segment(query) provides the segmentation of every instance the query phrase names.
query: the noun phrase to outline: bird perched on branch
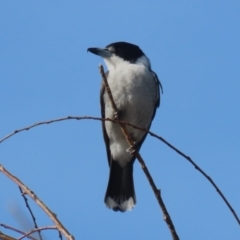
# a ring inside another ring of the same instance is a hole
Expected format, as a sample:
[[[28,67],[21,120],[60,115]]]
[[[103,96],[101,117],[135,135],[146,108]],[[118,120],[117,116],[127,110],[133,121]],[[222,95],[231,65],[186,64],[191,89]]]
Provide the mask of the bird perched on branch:
[[[160,92],[161,84],[156,74],[152,71],[150,61],[140,48],[136,45],[125,42],[116,42],[108,45],[104,48],[87,48],[92,53],[101,56],[104,60],[108,69],[106,73],[107,80],[112,93],[113,99],[116,105],[118,112],[114,111],[109,97],[103,81],[100,96],[102,118],[118,119],[146,129],[150,128],[153,119],[155,115],[156,110],[160,103]],[[127,131],[134,142],[134,146],[129,147],[127,140],[122,132],[119,124],[108,121],[103,121],[102,125],[108,160],[110,168],[110,175],[105,197],[106,206],[115,211],[119,211],[123,212],[132,209],[136,203],[136,199],[133,178],[133,166],[135,159],[134,150],[139,151],[145,139],[147,134],[143,131],[138,130],[131,127],[126,127]]]

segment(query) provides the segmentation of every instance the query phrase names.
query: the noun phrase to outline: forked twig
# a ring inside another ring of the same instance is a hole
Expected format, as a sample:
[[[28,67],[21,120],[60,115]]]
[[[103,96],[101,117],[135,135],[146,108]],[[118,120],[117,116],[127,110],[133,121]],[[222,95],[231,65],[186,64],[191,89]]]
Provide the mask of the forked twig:
[[[9,172],[0,164],[0,172],[1,172],[18,185],[22,189],[25,194],[27,194],[36,202],[55,224],[59,231],[69,240],[74,240],[74,238],[62,224],[58,219],[56,214],[55,214],[38,198],[36,194],[32,191],[16,177]]]
[[[179,240],[179,238],[175,229],[174,225],[168,212],[162,199],[160,191],[156,186],[152,177],[143,159],[138,151],[134,151],[133,153],[138,160],[150,184],[159,204],[162,210],[165,222],[166,222],[174,240]],[[105,88],[107,92],[112,105],[113,110],[117,113],[118,111],[117,107],[113,98],[105,73],[102,65],[99,66],[101,76],[102,76],[105,86]],[[134,142],[132,138],[128,132],[126,128],[126,126],[127,125],[119,123],[121,130],[125,137],[130,147],[134,147]],[[118,121],[119,120],[117,115],[116,117]]]

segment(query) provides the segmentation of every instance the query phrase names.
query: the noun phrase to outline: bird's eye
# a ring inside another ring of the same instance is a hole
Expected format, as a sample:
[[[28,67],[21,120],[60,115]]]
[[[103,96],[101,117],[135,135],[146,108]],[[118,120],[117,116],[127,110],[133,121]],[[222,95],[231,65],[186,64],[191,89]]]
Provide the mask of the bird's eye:
[[[121,48],[119,47],[117,47],[116,50],[116,52],[121,52]]]
[[[109,51],[113,53],[115,53],[116,52],[114,47],[110,46],[112,47],[108,48]]]

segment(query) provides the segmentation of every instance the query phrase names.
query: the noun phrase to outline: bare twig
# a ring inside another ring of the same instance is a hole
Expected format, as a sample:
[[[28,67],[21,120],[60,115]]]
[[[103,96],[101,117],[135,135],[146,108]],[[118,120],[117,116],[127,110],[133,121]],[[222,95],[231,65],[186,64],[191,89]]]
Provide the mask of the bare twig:
[[[24,192],[22,190],[20,186],[19,189],[26,205],[27,209],[28,209],[33,220],[34,225],[35,229],[38,229],[37,222],[36,224],[36,219],[28,203],[28,201],[27,197],[26,197]],[[40,240],[42,240],[41,232],[39,230],[38,233]]]
[[[0,224],[0,226],[4,227],[4,228],[12,230],[23,235],[26,234],[26,233],[17,229],[12,227],[5,224]],[[33,240],[37,240],[37,239],[31,236],[27,236],[28,238]],[[0,239],[1,240],[1,236]]]
[[[46,227],[42,227],[40,228],[34,229],[25,234],[16,240],[22,240],[24,238],[29,236],[29,235],[34,233],[35,232],[41,232],[43,230],[47,230],[54,229],[54,230],[58,228],[55,226],[44,226]]]
[[[109,121],[126,125],[134,128],[140,130],[147,132],[149,135],[158,139],[164,143],[179,154],[180,155],[190,162],[195,168],[197,170],[205,177],[207,178],[207,179],[212,185],[221,197],[228,207],[229,209],[232,213],[238,224],[240,225],[240,220],[238,216],[233,208],[219,188],[217,186],[213,180],[189,157],[175,147],[160,136],[152,132],[147,130],[144,128],[139,127],[126,122],[107,118],[103,118],[87,116],[80,117],[78,116],[66,116],[68,117],[64,117],[45,121],[39,122],[36,123],[26,127],[19,129],[16,130],[10,134],[6,136],[0,140],[0,144],[9,138],[19,133],[24,131],[29,130],[38,126],[45,125],[57,122],[69,120],[92,120],[105,121]]]
[[[9,172],[0,164],[0,172],[1,172],[18,185],[22,189],[24,193],[29,195],[42,209],[49,217],[54,222],[58,229],[68,240],[74,240],[74,238],[62,224],[58,219],[56,214],[55,214],[39,199],[36,194],[32,191],[25,185],[16,177]]]
[[[133,153],[138,160],[150,184],[159,204],[162,210],[165,222],[166,222],[174,240],[179,240],[179,238],[175,229],[174,225],[168,212],[163,201],[161,196],[160,191],[156,186],[154,181],[144,161],[139,152],[135,151]],[[102,65],[99,66],[101,76],[102,76],[105,86],[105,88],[107,92],[112,105],[113,110],[117,113],[118,111],[117,107],[113,98],[105,73]],[[134,142],[132,138],[128,132],[125,124],[119,124],[122,132],[126,139],[130,147],[134,147]],[[120,120],[117,115],[117,120]]]

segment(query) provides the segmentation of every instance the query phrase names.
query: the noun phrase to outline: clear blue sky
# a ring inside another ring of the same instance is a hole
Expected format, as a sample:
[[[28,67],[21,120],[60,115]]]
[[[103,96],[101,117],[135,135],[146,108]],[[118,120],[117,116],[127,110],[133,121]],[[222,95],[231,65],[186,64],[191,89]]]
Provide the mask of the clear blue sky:
[[[0,2],[0,138],[17,129],[41,121],[71,115],[82,116],[86,115],[100,116],[99,96],[100,80],[98,64],[104,62],[100,58],[87,52],[87,47],[102,47],[114,41],[127,41],[139,45],[151,61],[153,70],[157,73],[163,85],[164,93],[151,130],[163,137],[195,160],[216,182],[236,211],[240,216],[240,43],[240,1],[205,1],[119,1],[29,1],[17,1],[9,0]],[[66,121],[36,128],[16,135],[0,145],[0,163],[24,182],[51,208],[76,239],[172,239],[153,193],[138,163],[134,166],[134,178],[137,197],[137,204],[133,211],[125,213],[116,213],[106,208],[103,202],[109,172],[100,123],[92,121]],[[190,240],[216,239],[221,240],[240,238],[240,228],[230,212],[208,181],[185,160],[162,143],[148,136],[142,148],[141,152],[168,208],[180,238]],[[31,220],[16,186],[0,173],[0,222],[22,229],[29,226],[21,226],[16,218],[23,215],[31,222]],[[43,212],[30,201],[37,219],[39,226],[53,225]],[[44,235],[47,239],[57,239],[57,232],[45,230]],[[17,207],[22,213],[12,212]]]

